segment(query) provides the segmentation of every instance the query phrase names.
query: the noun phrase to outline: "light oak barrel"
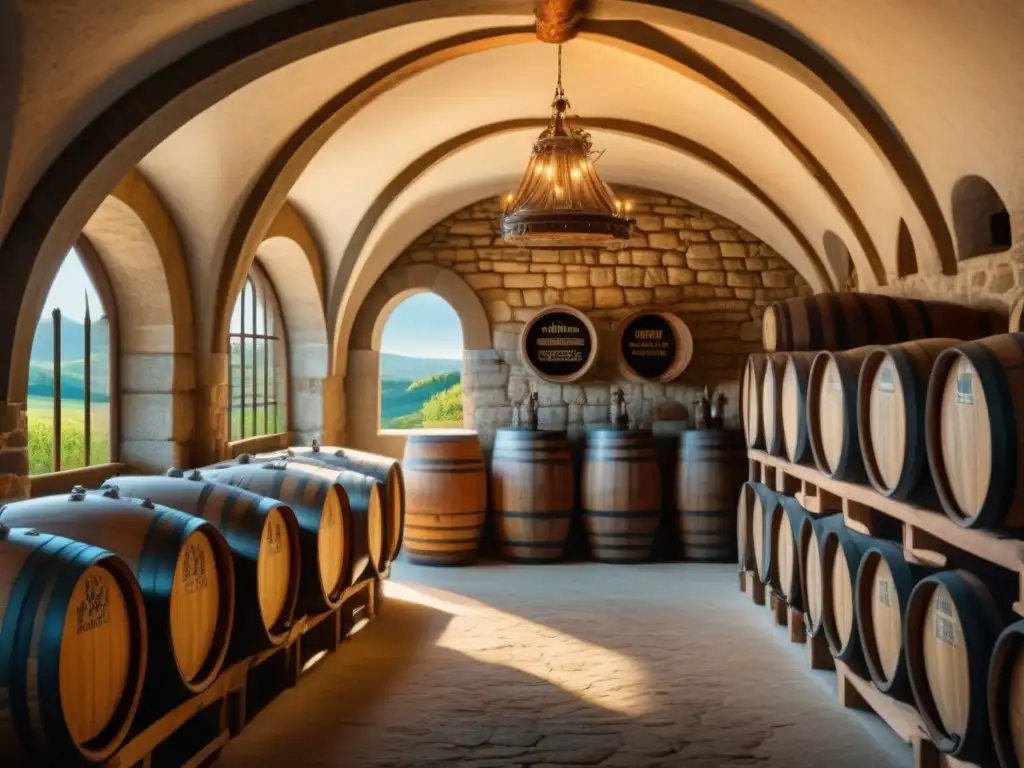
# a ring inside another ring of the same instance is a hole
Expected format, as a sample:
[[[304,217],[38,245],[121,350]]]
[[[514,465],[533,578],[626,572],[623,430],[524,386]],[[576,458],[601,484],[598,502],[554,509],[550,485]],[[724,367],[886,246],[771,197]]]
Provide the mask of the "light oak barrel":
[[[760,515],[762,522],[760,539],[763,544],[763,509],[774,504],[778,496],[777,492],[767,486],[755,481],[747,481],[741,486],[737,506],[737,549],[739,566],[741,570],[759,573],[758,558],[755,557],[754,534],[754,521],[755,507],[761,510]],[[766,496],[770,501],[760,501],[759,496]]]
[[[650,430],[593,430],[587,435],[582,472],[581,504],[590,547],[595,560],[612,563],[633,563],[649,561],[661,514],[661,481],[654,441]]]
[[[825,537],[830,531],[843,527],[843,515],[835,512],[828,512],[823,515],[809,517],[801,523],[797,544],[800,575],[800,585],[804,606],[804,621],[806,630],[810,636],[815,637],[822,631],[824,611],[823,598],[825,575],[822,569],[822,550]]]
[[[933,568],[908,562],[900,545],[887,541],[876,540],[863,554],[857,575],[855,597],[857,624],[864,660],[872,682],[878,690],[902,701],[911,702],[912,697],[904,653],[903,619],[913,589],[919,581],[934,572]]]
[[[741,415],[746,443],[749,448],[762,448],[764,444],[764,428],[761,411],[761,401],[764,378],[768,362],[768,356],[762,353],[754,353],[748,356],[741,381],[741,390],[740,401]]]
[[[979,578],[967,570],[940,572],[921,580],[915,587],[910,597],[904,621],[905,653],[908,673],[915,703],[929,736],[941,752],[968,762],[989,765],[993,760],[993,743],[988,714],[988,684],[989,662],[998,637],[1004,626],[1004,616],[991,592]]]
[[[564,557],[575,501],[575,482],[569,442],[565,431],[503,428],[497,430],[491,460],[490,497],[501,554],[509,560],[528,563],[555,562]]]
[[[821,601],[822,625],[831,654],[862,675],[866,673],[857,625],[854,598],[857,574],[863,554],[874,544],[876,540],[845,527],[838,527],[826,531],[822,539],[821,556]]]
[[[172,705],[209,687],[221,672],[227,654],[235,613],[235,582],[230,549],[222,534],[207,521],[150,501],[120,498],[116,490],[89,492],[77,487],[71,494],[45,497],[8,504],[0,509],[0,523],[12,527],[27,527],[77,540],[114,552],[132,569],[144,597],[150,641],[148,670],[143,704],[148,713]]]
[[[411,563],[438,566],[458,566],[472,564],[477,559],[488,503],[486,470],[477,432],[463,430],[439,431],[426,430],[408,436],[403,461],[407,494],[405,548]]]
[[[198,471],[189,472],[186,477],[180,470],[171,469],[168,476],[129,476],[109,478],[102,488],[114,487],[124,496],[132,496],[181,510],[210,522],[224,535],[232,552],[236,589],[236,612],[229,653],[229,661],[280,645],[287,635],[297,602],[299,590],[300,556],[297,524],[293,511],[283,503],[229,485],[206,481]]]
[[[794,463],[809,462],[813,459],[808,436],[807,395],[811,367],[816,356],[814,352],[779,353],[784,361],[781,395],[779,399],[784,452],[787,458]]]
[[[678,465],[676,471],[676,501],[682,557],[687,560],[715,561],[728,562],[737,550],[737,532],[735,512],[738,493],[748,472],[745,444],[742,431],[711,429],[685,431],[680,435]]]
[[[895,344],[916,339],[939,337],[974,339],[1006,331],[1006,316],[946,302],[899,298],[867,293],[838,292],[788,299],[769,306],[763,315],[763,342],[765,351],[845,350],[872,344]]]
[[[777,508],[781,502],[781,495],[765,486],[761,485],[756,491],[751,516],[751,547],[753,551],[755,568],[758,577],[762,583],[770,583],[772,574],[771,521]]]
[[[942,351],[960,343],[953,339],[925,339],[872,350],[863,361],[858,381],[858,433],[863,463],[867,477],[874,488],[884,495],[902,501],[910,500],[930,506],[936,500],[928,468],[925,435],[925,408],[930,375],[936,359]]]
[[[1004,768],[1021,768],[1024,764],[1024,620],[1019,620],[1006,627],[997,640],[989,665],[988,686],[988,705],[991,733],[999,763]]]
[[[970,342],[942,351],[935,362],[929,382],[925,423],[929,467],[942,507],[950,518],[964,527],[1024,529],[1024,482],[1017,481],[1024,473],[1024,334],[1014,333]]]
[[[798,540],[802,523],[809,518],[811,514],[794,498],[780,495],[780,503],[773,511],[771,518],[771,535],[769,540],[773,550],[771,561],[775,567],[771,585],[785,599],[788,604],[799,610],[803,611],[803,604],[798,553]]]
[[[148,627],[142,594],[128,564],[106,549],[33,530],[0,528],[0,753],[5,767],[102,765],[123,745],[137,712],[147,668]]]
[[[785,451],[782,421],[782,386],[787,358],[782,354],[768,355],[761,391],[761,413],[765,450],[772,455],[783,456]]]
[[[203,477],[211,481],[231,485],[284,503],[294,512],[299,531],[299,544],[301,556],[300,585],[298,608],[301,613],[320,613],[334,609],[340,604],[345,588],[351,584],[352,535],[353,523],[351,510],[345,489],[328,476],[313,474],[285,461],[254,462],[244,454],[237,461],[202,469]]]
[[[862,460],[857,420],[858,384],[861,364],[874,348],[862,347],[841,352],[824,351],[817,355],[811,367],[807,391],[807,432],[815,463],[820,471],[828,477],[853,482],[863,482],[867,479]]]
[[[406,501],[404,476],[400,462],[394,458],[344,447],[314,446],[310,448],[288,448],[285,455],[314,459],[336,469],[347,470],[375,478],[382,484],[382,500],[384,512],[384,526],[386,542],[385,561],[389,563],[395,561],[402,550]]]

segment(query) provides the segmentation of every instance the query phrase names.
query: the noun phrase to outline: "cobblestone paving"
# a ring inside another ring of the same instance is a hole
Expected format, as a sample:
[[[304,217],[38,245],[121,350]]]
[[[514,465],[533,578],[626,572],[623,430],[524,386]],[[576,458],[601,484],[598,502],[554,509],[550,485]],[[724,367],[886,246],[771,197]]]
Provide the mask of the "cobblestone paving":
[[[738,592],[735,568],[724,566],[664,565],[618,567],[588,564],[542,567],[482,566],[471,569],[426,569],[399,563],[381,616],[271,705],[225,751],[218,765],[370,768],[548,766],[600,766],[608,768],[756,766],[882,768],[912,765],[911,753],[869,715],[843,710],[835,703],[834,678],[808,671],[801,647],[789,645],[781,629],[772,630],[767,614]]]

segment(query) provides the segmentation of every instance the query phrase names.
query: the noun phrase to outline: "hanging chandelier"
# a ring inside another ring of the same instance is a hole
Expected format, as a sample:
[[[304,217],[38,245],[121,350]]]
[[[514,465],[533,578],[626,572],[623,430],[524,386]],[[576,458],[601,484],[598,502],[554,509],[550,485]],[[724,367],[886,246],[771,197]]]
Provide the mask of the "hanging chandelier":
[[[631,204],[617,199],[597,173],[595,163],[602,155],[593,150],[590,133],[569,124],[567,113],[570,107],[562,86],[562,50],[558,45],[558,76],[550,122],[534,144],[531,157],[518,190],[504,198],[501,228],[506,243],[526,247],[564,249],[621,247],[629,241],[634,221],[623,216],[631,211]]]

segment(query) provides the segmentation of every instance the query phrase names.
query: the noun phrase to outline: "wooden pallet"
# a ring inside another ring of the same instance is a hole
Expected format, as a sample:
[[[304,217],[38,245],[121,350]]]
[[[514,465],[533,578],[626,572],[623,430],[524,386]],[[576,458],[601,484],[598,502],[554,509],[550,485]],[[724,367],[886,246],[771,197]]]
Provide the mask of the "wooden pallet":
[[[240,734],[247,724],[272,699],[297,683],[304,671],[312,668],[320,658],[334,650],[377,613],[380,590],[379,579],[365,579],[347,590],[338,609],[326,613],[303,616],[295,621],[285,641],[279,646],[243,659],[226,668],[210,688],[181,704],[132,737],[117,754],[105,763],[106,768],[153,768],[158,765],[179,768],[199,768],[218,753],[231,738]]]
[[[748,455],[750,462],[750,477],[788,495],[794,495],[809,512],[818,513],[828,510],[841,510],[847,527],[872,536],[881,525],[902,525],[902,545],[909,560],[942,568],[953,550],[958,550],[1017,574],[1018,590],[1013,609],[1019,615],[1024,616],[1024,541],[998,532],[968,529],[957,524],[941,511],[935,511],[887,498],[869,486],[839,481],[826,477],[813,467],[794,464],[760,450],[750,450]]]

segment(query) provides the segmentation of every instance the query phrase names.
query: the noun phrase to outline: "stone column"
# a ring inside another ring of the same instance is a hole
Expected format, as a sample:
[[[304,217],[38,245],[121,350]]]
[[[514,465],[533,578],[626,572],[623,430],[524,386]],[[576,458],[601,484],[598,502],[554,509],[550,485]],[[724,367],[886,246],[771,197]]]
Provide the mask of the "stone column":
[[[323,437],[323,443],[329,445],[345,445],[347,438],[345,377],[340,375],[326,376],[322,381]]]
[[[205,365],[201,365],[195,399],[195,431],[192,446],[191,463],[198,465],[212,463],[228,457],[228,384],[229,356],[226,352],[206,355]]]
[[[194,407],[195,379],[194,360],[190,354],[168,354],[128,353],[121,358],[120,407],[120,460],[138,470],[161,473],[171,466],[187,466],[190,458],[190,445],[193,439],[196,416]]]
[[[509,365],[504,362],[496,349],[464,350],[462,371],[464,426],[477,430],[482,446],[486,449],[492,447],[496,429],[511,424],[512,409],[508,401]]]
[[[290,426],[293,442],[308,446],[313,438],[322,439],[326,431],[323,385],[328,365],[326,344],[321,330],[309,331],[295,331],[289,334],[289,372],[291,381]]]
[[[27,422],[26,404],[0,401],[0,503],[26,499],[30,493]]]

